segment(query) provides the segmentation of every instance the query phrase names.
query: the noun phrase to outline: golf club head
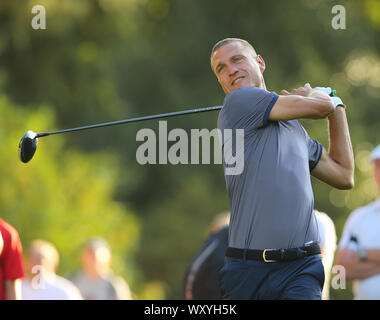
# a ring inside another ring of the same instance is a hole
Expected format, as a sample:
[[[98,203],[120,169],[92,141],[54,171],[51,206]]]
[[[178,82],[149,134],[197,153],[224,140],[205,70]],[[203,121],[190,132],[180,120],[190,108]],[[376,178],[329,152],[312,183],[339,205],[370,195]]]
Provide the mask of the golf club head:
[[[38,140],[37,135],[35,132],[28,130],[21,139],[19,144],[18,153],[20,160],[25,163],[29,162],[32,159],[37,148]]]

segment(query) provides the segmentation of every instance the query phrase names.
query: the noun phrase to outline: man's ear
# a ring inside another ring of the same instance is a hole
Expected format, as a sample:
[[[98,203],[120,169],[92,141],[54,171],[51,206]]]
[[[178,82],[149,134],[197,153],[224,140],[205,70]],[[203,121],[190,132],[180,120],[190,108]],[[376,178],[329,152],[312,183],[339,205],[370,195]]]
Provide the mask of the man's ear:
[[[256,60],[259,65],[260,70],[262,74],[264,73],[265,69],[265,62],[263,58],[259,55],[257,55],[256,58]]]

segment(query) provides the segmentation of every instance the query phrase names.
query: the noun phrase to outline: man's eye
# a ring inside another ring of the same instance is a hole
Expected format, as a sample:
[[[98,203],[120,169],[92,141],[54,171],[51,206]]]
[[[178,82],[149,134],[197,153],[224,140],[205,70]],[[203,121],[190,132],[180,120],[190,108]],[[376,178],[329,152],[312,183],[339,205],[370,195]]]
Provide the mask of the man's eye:
[[[222,66],[218,68],[218,73],[220,73],[223,69],[224,71],[224,66]]]

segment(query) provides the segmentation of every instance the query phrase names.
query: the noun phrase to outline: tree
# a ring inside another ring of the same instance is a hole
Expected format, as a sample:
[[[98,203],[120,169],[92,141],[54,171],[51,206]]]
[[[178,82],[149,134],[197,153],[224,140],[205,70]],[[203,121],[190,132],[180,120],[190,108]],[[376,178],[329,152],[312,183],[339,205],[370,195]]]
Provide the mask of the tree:
[[[46,8],[47,30],[33,30],[30,26],[32,6],[28,0],[0,2],[0,89],[18,104],[12,108],[32,109],[41,104],[49,105],[43,110],[56,114],[56,126],[52,129],[52,123],[37,126],[51,130],[151,114],[222,104],[224,96],[209,66],[210,51],[214,43],[226,37],[235,36],[250,40],[266,61],[265,79],[269,90],[278,92],[282,89],[291,89],[309,82],[313,85],[329,85],[334,87],[347,105],[347,111],[356,162],[355,189],[351,191],[337,191],[313,179],[316,208],[329,214],[335,222],[339,237],[346,219],[352,210],[375,198],[370,169],[366,161],[369,151],[379,142],[376,135],[379,116],[379,17],[377,0],[346,0],[339,4],[344,6],[346,15],[346,29],[334,30],[331,25],[333,4],[327,1],[309,0],[279,1],[275,0],[199,1],[154,0],[142,1],[101,0],[41,2]],[[65,136],[66,144],[87,153],[102,150],[106,156],[112,153],[118,160],[117,187],[113,189],[112,200],[132,209],[138,215],[141,228],[141,236],[135,258],[141,269],[141,286],[146,281],[156,281],[152,287],[163,296],[162,289],[157,289],[157,284],[165,282],[166,298],[181,298],[181,278],[191,257],[202,243],[205,230],[215,214],[228,208],[222,167],[217,165],[199,166],[147,165],[142,167],[136,163],[136,131],[145,126],[157,131],[158,121],[150,121],[142,123]],[[175,128],[206,128],[210,130],[216,127],[217,112],[168,120],[168,130]],[[302,121],[311,136],[327,146],[326,121]],[[50,141],[41,141],[40,154],[45,144],[54,149],[60,138],[55,138]],[[346,291],[332,294],[334,298],[348,298]],[[39,153],[32,165],[41,159]]]
[[[37,238],[52,242],[57,248],[61,256],[59,273],[67,275],[79,269],[79,251],[86,240],[93,236],[102,236],[110,243],[113,254],[113,265],[115,272],[124,276],[133,288],[140,273],[133,262],[133,254],[139,239],[140,229],[140,222],[136,215],[123,204],[114,200],[113,196],[117,183],[117,177],[120,167],[117,157],[102,152],[87,154],[65,144],[64,136],[56,136],[52,139],[40,139],[38,149],[34,157],[29,163],[25,164],[18,160],[16,150],[18,142],[26,128],[38,128],[42,130],[52,126],[54,122],[53,112],[45,106],[36,107],[34,111],[14,106],[3,94],[0,98],[0,124],[2,139],[0,150],[0,205],[1,217],[16,227],[19,233],[25,250],[31,241]]]

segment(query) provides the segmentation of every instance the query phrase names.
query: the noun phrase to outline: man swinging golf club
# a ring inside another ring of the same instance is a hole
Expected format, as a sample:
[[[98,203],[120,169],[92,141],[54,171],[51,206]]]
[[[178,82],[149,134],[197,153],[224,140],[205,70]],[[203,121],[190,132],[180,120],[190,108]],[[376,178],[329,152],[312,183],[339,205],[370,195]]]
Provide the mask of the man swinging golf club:
[[[223,298],[228,299],[321,299],[321,292],[324,281],[324,272],[321,260],[316,219],[313,213],[314,201],[310,175],[315,177],[338,189],[351,189],[354,184],[354,160],[344,105],[339,97],[334,97],[330,88],[312,88],[309,84],[289,92],[282,90],[280,95],[267,91],[263,76],[265,63],[263,59],[247,41],[230,37],[218,42],[211,51],[211,67],[226,95],[224,105],[219,114],[218,126],[222,133],[226,129],[244,129],[244,171],[239,175],[225,175],[231,213],[226,265],[219,272]],[[326,151],[320,143],[310,138],[297,119],[309,118],[314,119],[323,119],[328,117],[330,149]]]

